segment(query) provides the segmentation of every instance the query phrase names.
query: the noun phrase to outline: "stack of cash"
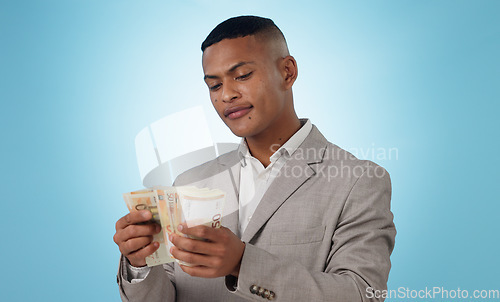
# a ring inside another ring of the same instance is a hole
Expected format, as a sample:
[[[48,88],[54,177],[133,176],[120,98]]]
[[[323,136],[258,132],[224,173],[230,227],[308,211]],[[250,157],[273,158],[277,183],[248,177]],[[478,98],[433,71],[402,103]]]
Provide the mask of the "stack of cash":
[[[124,199],[130,212],[142,210],[149,210],[153,215],[152,221],[161,225],[161,232],[153,236],[153,240],[159,242],[160,246],[156,252],[146,258],[146,262],[148,266],[154,266],[174,261],[169,252],[172,245],[168,238],[168,234],[172,232],[185,236],[177,230],[180,224],[186,227],[192,227],[198,225],[206,225],[215,228],[221,227],[221,221],[225,200],[225,192],[217,189],[199,188],[188,186],[182,186],[180,187],[156,187],[149,189],[140,190],[123,194]]]

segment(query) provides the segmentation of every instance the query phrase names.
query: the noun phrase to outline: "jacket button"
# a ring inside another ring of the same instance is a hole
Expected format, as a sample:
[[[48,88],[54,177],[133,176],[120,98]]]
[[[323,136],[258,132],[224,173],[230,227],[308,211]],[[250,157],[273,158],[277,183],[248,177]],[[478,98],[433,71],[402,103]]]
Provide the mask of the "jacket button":
[[[255,294],[259,291],[259,287],[255,285],[252,285],[250,288],[250,292],[253,294]]]
[[[271,297],[270,296],[270,291],[266,289],[263,294],[262,297],[267,298]]]
[[[270,294],[268,298],[266,299],[270,300],[274,300],[276,295],[275,294],[273,291],[270,291]]]
[[[265,291],[265,289],[261,287],[258,289],[257,295],[262,296],[262,298]]]

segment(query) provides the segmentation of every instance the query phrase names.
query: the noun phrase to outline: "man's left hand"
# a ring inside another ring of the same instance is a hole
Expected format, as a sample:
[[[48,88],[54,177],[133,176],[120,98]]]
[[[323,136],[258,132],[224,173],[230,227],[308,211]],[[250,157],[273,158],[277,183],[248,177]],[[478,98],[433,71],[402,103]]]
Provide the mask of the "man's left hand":
[[[213,278],[231,275],[238,277],[241,261],[245,247],[245,244],[233,233],[227,228],[223,227],[217,228],[213,228],[202,225],[189,228],[180,226],[179,230],[184,234],[201,238],[206,239],[205,241],[188,238],[174,234],[169,235],[170,240],[174,245],[170,251],[171,255],[178,260],[191,264],[191,266],[180,265],[181,269],[189,275],[194,276],[208,278]]]

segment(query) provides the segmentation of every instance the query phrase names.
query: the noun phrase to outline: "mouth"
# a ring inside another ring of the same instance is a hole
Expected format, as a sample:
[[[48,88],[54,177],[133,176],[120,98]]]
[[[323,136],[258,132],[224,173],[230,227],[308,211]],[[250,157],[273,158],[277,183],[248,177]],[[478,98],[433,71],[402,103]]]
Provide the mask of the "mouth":
[[[234,120],[232,119],[237,119],[247,114],[253,107],[252,105],[247,105],[249,106],[237,106],[228,108],[224,110],[224,116],[229,119]]]

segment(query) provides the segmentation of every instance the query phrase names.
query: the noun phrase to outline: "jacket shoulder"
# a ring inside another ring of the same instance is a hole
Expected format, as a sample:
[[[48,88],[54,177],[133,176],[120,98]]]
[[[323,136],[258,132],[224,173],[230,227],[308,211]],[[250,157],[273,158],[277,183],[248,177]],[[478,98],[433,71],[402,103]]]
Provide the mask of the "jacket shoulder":
[[[321,162],[334,171],[338,171],[343,177],[352,178],[359,178],[363,174],[367,173],[371,175],[378,175],[382,177],[389,177],[389,174],[385,168],[370,160],[360,159],[358,158],[350,152],[328,141],[327,141]]]

